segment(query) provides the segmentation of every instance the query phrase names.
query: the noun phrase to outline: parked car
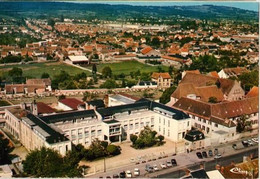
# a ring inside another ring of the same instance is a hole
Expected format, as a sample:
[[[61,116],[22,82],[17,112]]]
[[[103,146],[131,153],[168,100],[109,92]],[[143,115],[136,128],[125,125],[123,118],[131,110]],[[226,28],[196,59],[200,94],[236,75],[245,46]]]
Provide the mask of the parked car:
[[[119,175],[118,174],[114,174],[113,177],[114,178],[119,178]]]
[[[177,163],[175,159],[171,159],[171,162],[173,166],[177,166]]]
[[[131,178],[132,176],[132,174],[130,170],[127,170],[126,172],[126,176],[127,178]]]
[[[256,143],[258,143],[258,138],[252,138],[252,141]]]
[[[248,141],[244,140],[243,142],[242,140],[242,144],[245,146],[243,147],[248,147],[249,145]]]
[[[253,146],[254,145],[252,140],[248,139],[250,140],[247,140],[249,146]]]
[[[167,168],[166,164],[162,163],[160,165],[162,169],[163,169]]]
[[[153,167],[151,167],[148,163],[145,167],[145,171],[147,171],[149,173],[153,172]]]
[[[126,178],[126,174],[125,171],[123,171],[119,173],[119,177],[122,178]]]
[[[167,161],[166,164],[167,167],[172,167],[172,163],[169,161]]]
[[[112,178],[109,176],[105,177],[108,178]]]
[[[208,152],[204,151],[203,150],[202,155],[204,158],[207,158],[207,153]]]
[[[196,154],[199,159],[202,159],[203,158],[201,152],[197,152]]]
[[[159,169],[157,165],[155,163],[153,166],[154,171],[158,171]]]
[[[213,155],[213,154],[212,150],[209,150],[208,154],[211,158]]]
[[[214,158],[216,159],[220,159],[222,157],[221,154],[217,154],[217,156],[216,154]]]
[[[214,150],[214,154],[217,155],[218,153],[218,149],[216,147]]]
[[[140,174],[140,170],[137,168],[134,169],[134,174],[135,176],[139,176]]]

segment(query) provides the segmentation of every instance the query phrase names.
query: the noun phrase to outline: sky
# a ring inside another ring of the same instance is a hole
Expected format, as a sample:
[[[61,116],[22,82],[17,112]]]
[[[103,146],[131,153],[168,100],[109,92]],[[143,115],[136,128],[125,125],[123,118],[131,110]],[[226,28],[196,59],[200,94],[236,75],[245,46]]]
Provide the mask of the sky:
[[[112,5],[119,4],[135,5],[144,6],[173,6],[175,5],[180,6],[199,5],[206,5],[204,4],[212,5],[227,6],[239,8],[243,9],[250,10],[258,12],[258,2],[233,2],[235,1],[229,2],[225,2],[221,1],[221,2],[208,1],[200,2],[202,1],[194,2],[195,1],[187,2],[189,1],[181,2],[177,2],[169,1],[159,2],[135,1],[94,1],[74,1],[72,2],[82,3],[93,3],[112,4]],[[71,2],[73,1],[69,1]]]

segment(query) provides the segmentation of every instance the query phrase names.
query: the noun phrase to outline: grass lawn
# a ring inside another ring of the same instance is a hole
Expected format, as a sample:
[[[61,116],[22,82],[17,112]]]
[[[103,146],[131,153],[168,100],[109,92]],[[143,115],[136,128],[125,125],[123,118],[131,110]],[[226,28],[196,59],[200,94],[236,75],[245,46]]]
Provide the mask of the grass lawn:
[[[6,102],[8,101],[0,100],[0,106],[10,106],[10,103]]]
[[[152,66],[144,64],[134,60],[130,60],[132,61],[127,61],[116,63],[106,63],[98,64],[97,67],[98,72],[102,72],[102,69],[107,66],[108,66],[112,69],[112,73],[115,74],[119,74],[123,73],[127,75],[129,75],[131,71],[134,72],[138,70],[140,70],[142,74],[142,72],[154,72],[158,71],[158,70],[157,66]],[[161,67],[164,71],[168,71],[168,67],[161,65]],[[91,67],[87,67],[90,68],[91,70]]]
[[[43,73],[45,72],[49,74],[51,78],[58,74],[63,70],[67,72],[71,75],[74,75],[79,73],[84,72],[88,75],[92,74],[91,73],[87,71],[71,66],[60,62],[51,62],[47,63],[42,63],[28,64],[16,65],[0,66],[0,70],[2,73],[2,74],[0,73],[0,75],[7,75],[7,72],[13,68],[13,67],[17,67],[22,68],[23,72],[23,76],[35,78],[40,78],[42,74]]]

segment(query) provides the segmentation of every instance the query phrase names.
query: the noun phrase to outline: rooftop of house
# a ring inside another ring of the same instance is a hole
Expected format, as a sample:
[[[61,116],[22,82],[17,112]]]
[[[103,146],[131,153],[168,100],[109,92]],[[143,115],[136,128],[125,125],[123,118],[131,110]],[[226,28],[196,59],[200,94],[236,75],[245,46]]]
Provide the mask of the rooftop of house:
[[[51,79],[50,78],[47,78],[43,79],[28,79],[26,80],[26,84],[31,85],[43,85],[50,86],[51,84]]]
[[[225,126],[230,127],[235,126],[235,124],[230,120],[226,120],[228,119],[241,116],[244,115],[254,114],[258,112],[258,97],[248,98],[242,100],[217,103],[213,104],[214,103],[208,103],[184,97],[182,97],[173,105],[173,109],[174,108],[196,115],[203,117],[209,120]]]
[[[161,73],[153,72],[152,76],[150,76],[154,79],[157,79],[161,77],[164,79],[171,79],[171,77],[169,73]]]
[[[42,102],[37,102],[37,103],[38,114],[42,114],[53,113],[57,111],[46,104]]]
[[[58,132],[52,128],[40,118],[30,113],[28,113],[25,118],[24,116],[22,119],[23,120],[29,125],[36,130],[44,137],[45,137],[46,141],[51,144],[54,143],[66,141],[70,140],[62,134]]]
[[[259,96],[259,87],[255,86],[247,93],[246,97],[251,98],[249,97],[254,97]]]
[[[74,110],[77,110],[79,105],[83,105],[85,103],[77,99],[73,98],[66,98],[64,99],[59,100],[59,102],[69,107]]]
[[[109,116],[113,116],[115,114],[127,112],[130,114],[132,111],[145,109],[153,111],[159,111],[162,113],[167,113],[173,117],[171,118],[177,119],[175,120],[180,120],[184,119],[189,118],[189,116],[183,112],[156,102],[151,101],[147,99],[142,98],[134,103],[130,104],[123,105],[110,107],[107,108],[97,109],[97,112],[104,118]]]
[[[58,114],[49,115],[45,116],[41,116],[40,118],[47,123],[54,123],[64,121],[70,121],[78,119],[89,118],[96,118],[96,114],[94,110],[92,109],[90,110],[74,111],[60,113]]]

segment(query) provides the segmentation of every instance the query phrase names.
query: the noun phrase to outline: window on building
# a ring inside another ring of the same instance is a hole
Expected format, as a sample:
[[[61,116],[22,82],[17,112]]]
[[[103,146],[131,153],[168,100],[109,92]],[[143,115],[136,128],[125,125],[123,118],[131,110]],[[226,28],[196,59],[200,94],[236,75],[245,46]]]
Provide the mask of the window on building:
[[[139,128],[139,123],[135,123],[135,128]]]
[[[203,119],[203,122],[206,123],[206,119]]]
[[[89,137],[89,131],[86,131],[85,129],[85,137]]]
[[[198,121],[201,121],[201,118],[198,118]]]
[[[192,115],[192,119],[195,119],[195,117],[196,116]]]
[[[187,123],[187,127],[189,127],[189,120]]]
[[[211,121],[208,121],[208,124],[211,125]]]
[[[97,131],[97,135],[100,136],[102,134],[102,130],[101,129]]]
[[[165,135],[165,128],[163,128],[163,135]]]
[[[159,125],[159,133],[161,131],[161,127]]]
[[[91,131],[91,136],[95,136],[96,131],[94,130]]]
[[[161,118],[159,116],[159,123],[161,123]]]
[[[154,124],[154,117],[151,117],[151,124]]]
[[[163,125],[165,125],[165,117],[163,120]]]
[[[146,126],[149,126],[150,122],[146,122]]]
[[[170,120],[168,120],[168,127],[170,127]]]
[[[124,125],[124,130],[128,130],[128,125]]]
[[[170,130],[168,130],[168,137],[170,137]]]
[[[219,124],[215,123],[215,127],[218,127],[218,125]]]
[[[133,124],[130,124],[129,129],[132,130],[133,128]]]

